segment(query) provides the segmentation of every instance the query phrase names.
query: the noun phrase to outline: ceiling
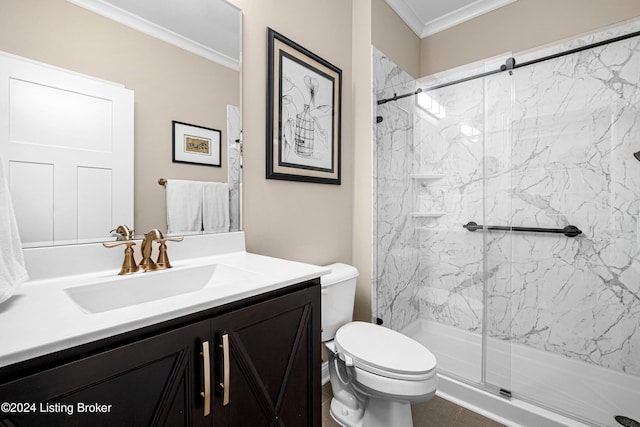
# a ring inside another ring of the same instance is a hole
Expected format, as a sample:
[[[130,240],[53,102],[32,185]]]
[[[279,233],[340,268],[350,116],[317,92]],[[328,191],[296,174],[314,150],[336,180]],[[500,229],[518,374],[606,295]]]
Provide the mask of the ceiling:
[[[241,45],[241,14],[239,9],[225,0],[191,0],[187,1],[165,0],[67,0],[73,3],[143,32],[230,67],[239,69]]]
[[[419,38],[423,38],[461,23],[511,3],[518,0],[386,0],[386,2],[416,34]]]

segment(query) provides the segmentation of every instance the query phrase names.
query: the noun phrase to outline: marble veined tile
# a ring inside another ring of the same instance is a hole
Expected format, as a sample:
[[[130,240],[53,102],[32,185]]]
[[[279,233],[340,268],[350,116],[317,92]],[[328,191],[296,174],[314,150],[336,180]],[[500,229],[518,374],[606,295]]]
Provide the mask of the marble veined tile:
[[[376,126],[374,199],[376,203],[374,241],[374,287],[377,291],[377,314],[396,330],[419,316],[478,333],[486,330],[489,335],[640,377],[640,164],[631,154],[640,148],[640,38],[637,37],[493,76],[428,92],[447,112],[438,119],[417,108],[412,98],[376,107],[385,120]],[[374,92],[379,98],[415,88],[415,82],[380,52],[374,49]],[[583,231],[573,239],[560,234],[487,231],[469,232],[461,227],[469,221],[490,225],[560,228],[572,223]],[[639,29],[637,22],[523,56],[519,62]],[[416,212],[434,214],[426,217],[411,216]],[[411,173],[432,178],[410,178]]]
[[[420,309],[417,295],[419,283],[419,270],[418,253],[415,243],[416,238],[411,213],[415,210],[410,176],[414,158],[413,134],[414,114],[412,97],[398,101],[376,106],[375,114],[383,118],[382,122],[374,124],[374,134],[376,138],[373,167],[375,178],[373,185],[373,198],[375,202],[373,241],[374,247],[373,290],[375,294],[373,312],[384,321],[385,325],[395,329],[400,329],[414,320],[418,318]],[[378,50],[373,47],[373,87],[374,100],[405,93],[415,90],[414,80]]]

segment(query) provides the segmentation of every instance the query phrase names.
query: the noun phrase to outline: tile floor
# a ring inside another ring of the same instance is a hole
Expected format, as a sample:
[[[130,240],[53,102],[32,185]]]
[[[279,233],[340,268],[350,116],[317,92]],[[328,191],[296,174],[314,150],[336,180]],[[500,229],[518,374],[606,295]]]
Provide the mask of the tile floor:
[[[413,421],[415,427],[504,427],[503,425],[452,403],[437,396],[431,400],[422,404],[413,405],[412,410]],[[340,427],[330,416],[330,403],[332,396],[331,386],[328,382],[322,389],[322,427]]]

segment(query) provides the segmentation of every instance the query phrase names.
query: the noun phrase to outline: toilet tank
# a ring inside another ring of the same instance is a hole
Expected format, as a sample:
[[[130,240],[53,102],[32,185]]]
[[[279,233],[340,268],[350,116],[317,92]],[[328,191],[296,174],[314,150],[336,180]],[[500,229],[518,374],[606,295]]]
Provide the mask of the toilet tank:
[[[332,269],[331,273],[321,277],[321,308],[322,338],[323,342],[333,339],[338,328],[347,323],[352,322],[355,295],[356,281],[359,273],[355,267],[346,264],[338,263],[325,266]]]

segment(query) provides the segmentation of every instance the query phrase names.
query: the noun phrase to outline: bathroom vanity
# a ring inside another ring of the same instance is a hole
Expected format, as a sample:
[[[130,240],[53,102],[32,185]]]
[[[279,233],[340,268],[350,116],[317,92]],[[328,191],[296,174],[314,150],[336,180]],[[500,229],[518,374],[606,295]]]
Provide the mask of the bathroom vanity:
[[[10,403],[0,411],[0,425],[141,425],[202,426],[289,425],[320,426],[320,276],[328,272],[323,268],[235,251],[196,258],[189,257],[191,242],[187,241],[169,278],[187,277],[192,268],[225,265],[229,269],[224,276],[213,276],[203,289],[139,304],[92,312],[69,297],[68,289],[87,286],[88,278],[85,273],[74,277],[61,277],[28,283],[11,304],[0,311],[3,326],[0,330],[0,402]],[[111,286],[112,276],[100,273],[100,280],[91,275],[91,286]],[[164,279],[163,272],[151,272],[138,277]],[[127,286],[137,286],[123,278],[114,282]],[[16,326],[12,333],[5,320]],[[236,269],[241,279],[233,278]],[[29,328],[32,337],[23,335]],[[45,303],[50,307],[40,312]]]

